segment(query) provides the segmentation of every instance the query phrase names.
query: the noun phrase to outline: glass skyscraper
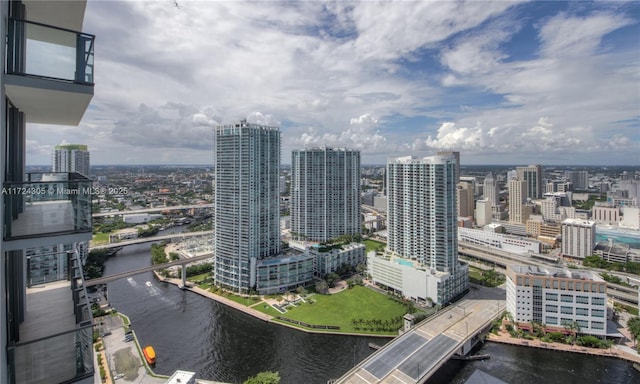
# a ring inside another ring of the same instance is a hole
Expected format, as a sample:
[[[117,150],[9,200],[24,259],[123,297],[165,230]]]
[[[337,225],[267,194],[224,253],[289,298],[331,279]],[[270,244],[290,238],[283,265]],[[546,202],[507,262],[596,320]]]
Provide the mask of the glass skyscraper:
[[[342,148],[332,148],[324,147],[299,150],[293,150],[292,155],[291,204],[292,233],[295,239],[324,242],[345,235],[361,234],[360,195],[360,151]]]
[[[278,128],[249,123],[244,120],[236,124],[217,126],[216,131],[215,154],[215,184],[214,245],[216,258],[214,270],[214,277],[217,285],[238,292],[245,292],[257,286],[257,265],[259,260],[279,255],[280,251],[279,176],[280,160],[280,133]]]

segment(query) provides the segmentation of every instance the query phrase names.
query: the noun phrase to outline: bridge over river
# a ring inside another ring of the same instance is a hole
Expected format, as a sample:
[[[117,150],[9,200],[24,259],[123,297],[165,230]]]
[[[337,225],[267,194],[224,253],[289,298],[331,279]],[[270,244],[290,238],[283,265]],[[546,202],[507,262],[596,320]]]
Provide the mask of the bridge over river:
[[[479,287],[474,286],[465,298],[434,316],[418,324],[414,328],[393,340],[352,369],[339,379],[332,382],[336,384],[351,384],[394,383],[414,384],[423,383],[443,365],[453,355],[466,355],[479,340],[481,333],[488,329],[492,321],[501,315],[505,309],[505,293],[504,289]]]
[[[192,237],[205,236],[209,236],[213,237],[213,231],[209,230],[210,231],[205,231],[191,232],[168,234],[169,235],[152,236],[134,239],[99,245],[90,246],[90,250],[105,249],[117,248],[125,246],[130,245],[140,244],[150,242],[158,242],[164,240],[169,240],[172,242],[179,242],[185,239]]]
[[[213,253],[209,253],[201,255],[160,264],[150,266],[102,277],[86,280],[84,282],[84,286],[86,287],[103,284],[119,279],[143,273],[175,266],[182,266],[182,286],[184,286],[186,282],[185,269],[186,265],[192,263],[200,261],[212,259],[214,257]]]

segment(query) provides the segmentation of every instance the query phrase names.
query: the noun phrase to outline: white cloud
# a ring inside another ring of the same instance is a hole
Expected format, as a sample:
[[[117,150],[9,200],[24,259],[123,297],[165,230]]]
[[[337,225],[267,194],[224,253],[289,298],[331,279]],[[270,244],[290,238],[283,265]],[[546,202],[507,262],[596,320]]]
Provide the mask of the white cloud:
[[[607,13],[599,13],[591,15],[587,17],[578,17],[570,16],[564,13],[560,13],[547,22],[540,30],[540,39],[543,43],[542,52],[547,56],[581,56],[594,52],[600,43],[602,37],[607,34],[615,30],[630,24],[631,20],[625,17],[619,15]]]
[[[515,150],[514,156],[529,150],[567,151],[578,157],[583,151],[598,151],[615,143],[629,152],[638,148],[638,135],[630,120],[637,117],[639,74],[637,44],[619,50],[614,41],[602,47],[603,38],[620,27],[633,25],[637,32],[638,18],[617,9],[588,11],[578,16],[566,13],[528,14],[528,5],[501,1],[442,2],[194,2],[184,0],[178,10],[170,1],[137,2],[88,1],[84,29],[96,35],[95,97],[79,128],[30,126],[29,139],[50,146],[63,139],[89,144],[96,162],[155,162],[154,147],[170,162],[211,162],[213,126],[241,119],[281,126],[284,162],[288,162],[288,149],[314,145],[338,145],[362,149],[364,162],[381,160],[397,152],[455,147],[477,153]],[[523,59],[505,48],[531,18],[538,36],[532,40]],[[49,159],[35,150],[29,153],[36,159]],[[438,121],[419,128],[415,121]]]

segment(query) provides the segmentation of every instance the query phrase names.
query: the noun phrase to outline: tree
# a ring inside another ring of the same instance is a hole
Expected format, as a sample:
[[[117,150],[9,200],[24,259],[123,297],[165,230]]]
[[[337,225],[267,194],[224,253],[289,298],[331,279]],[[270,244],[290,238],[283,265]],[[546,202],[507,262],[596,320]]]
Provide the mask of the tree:
[[[243,384],[279,384],[281,379],[278,372],[265,371],[267,372],[261,372],[257,374],[257,375],[246,380]]]
[[[335,283],[340,277],[338,274],[334,273],[331,273],[326,276],[326,278],[327,284],[331,287],[333,287]]]
[[[640,317],[635,317],[630,319],[627,323],[627,327],[629,330],[634,339],[634,345],[640,335]]]
[[[328,292],[328,286],[326,282],[324,281],[318,281],[315,286],[316,293],[317,292],[323,294],[329,293]]]

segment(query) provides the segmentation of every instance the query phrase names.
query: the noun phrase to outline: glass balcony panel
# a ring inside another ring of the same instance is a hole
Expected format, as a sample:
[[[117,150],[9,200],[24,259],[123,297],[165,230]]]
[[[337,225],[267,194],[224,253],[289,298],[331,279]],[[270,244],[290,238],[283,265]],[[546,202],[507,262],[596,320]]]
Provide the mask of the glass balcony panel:
[[[27,287],[35,285],[49,283],[62,280],[67,280],[68,276],[68,252],[63,250],[54,252],[38,253],[36,249],[31,249],[27,251]]]
[[[92,180],[76,173],[32,173],[27,175],[27,181],[19,182],[5,182],[2,189],[5,211],[5,224],[3,230],[3,236],[6,241],[20,238],[37,237],[48,235],[87,232],[92,231],[91,202]]]
[[[83,84],[93,84],[94,36],[87,34],[22,20],[9,19],[9,36],[7,58],[7,73],[12,74],[35,76]]]
[[[20,383],[41,384],[71,382],[86,377],[93,377],[92,325],[83,328],[41,339],[12,346],[7,348],[11,383]]]

